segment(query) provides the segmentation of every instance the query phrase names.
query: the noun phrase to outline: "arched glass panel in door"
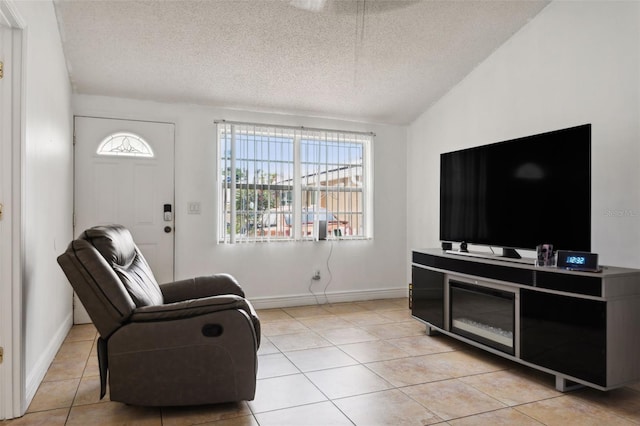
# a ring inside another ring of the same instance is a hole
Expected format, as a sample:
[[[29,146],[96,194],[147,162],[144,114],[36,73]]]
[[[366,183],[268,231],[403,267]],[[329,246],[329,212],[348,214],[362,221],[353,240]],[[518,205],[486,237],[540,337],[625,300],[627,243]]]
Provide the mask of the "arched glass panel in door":
[[[102,141],[97,150],[97,155],[116,156],[146,157],[151,158],[155,156],[150,145],[141,137],[132,133],[122,132],[113,134],[107,137]]]

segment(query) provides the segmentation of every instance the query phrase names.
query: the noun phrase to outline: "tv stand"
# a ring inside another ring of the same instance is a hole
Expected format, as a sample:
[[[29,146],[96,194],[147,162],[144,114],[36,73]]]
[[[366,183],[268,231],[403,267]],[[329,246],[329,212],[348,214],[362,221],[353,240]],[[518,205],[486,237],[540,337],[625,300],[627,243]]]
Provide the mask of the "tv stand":
[[[579,386],[588,386],[601,390],[614,389],[640,380],[640,341],[636,337],[640,335],[640,270],[607,266],[597,273],[570,271],[554,267],[536,267],[533,263],[510,262],[493,258],[454,254],[437,249],[412,251],[412,315],[426,324],[428,333],[441,333],[524,365],[555,375],[557,389],[564,392]]]

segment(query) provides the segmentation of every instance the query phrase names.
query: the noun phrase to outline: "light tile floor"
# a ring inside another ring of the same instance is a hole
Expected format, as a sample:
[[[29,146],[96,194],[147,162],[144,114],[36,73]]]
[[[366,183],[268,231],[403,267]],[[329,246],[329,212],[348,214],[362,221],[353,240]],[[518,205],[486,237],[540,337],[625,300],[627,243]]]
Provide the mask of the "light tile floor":
[[[640,424],[640,384],[606,392],[586,388],[563,394],[554,389],[554,377],[486,353],[444,336],[427,337],[424,325],[411,318],[406,299],[395,299],[266,310],[258,311],[263,327],[263,342],[259,352],[259,373],[255,400],[241,403],[179,408],[143,408],[99,399],[99,379],[95,352],[96,330],[91,324],[74,326],[65,340],[24,417],[0,423],[2,425],[212,425],[223,426],[246,425],[427,425],[431,424],[468,425],[621,425]]]

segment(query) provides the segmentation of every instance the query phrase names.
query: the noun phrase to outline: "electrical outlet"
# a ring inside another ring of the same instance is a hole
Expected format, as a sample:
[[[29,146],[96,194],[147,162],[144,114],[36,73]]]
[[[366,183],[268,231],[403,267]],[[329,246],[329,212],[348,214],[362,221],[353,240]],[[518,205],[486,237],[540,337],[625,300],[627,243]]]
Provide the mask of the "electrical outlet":
[[[320,270],[315,270],[312,276],[312,279],[315,280],[319,280],[321,279],[321,275]]]

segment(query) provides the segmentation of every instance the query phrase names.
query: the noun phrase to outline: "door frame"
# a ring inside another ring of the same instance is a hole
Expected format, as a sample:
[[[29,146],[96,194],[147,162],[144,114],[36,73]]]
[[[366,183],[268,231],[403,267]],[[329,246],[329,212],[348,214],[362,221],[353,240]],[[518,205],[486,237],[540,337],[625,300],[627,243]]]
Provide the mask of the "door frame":
[[[0,160],[2,193],[5,194],[3,220],[7,225],[0,231],[0,243],[4,244],[0,254],[0,341],[4,343],[4,358],[0,375],[0,420],[22,416],[26,410],[25,401],[24,342],[22,315],[22,285],[24,250],[24,169],[25,147],[23,142],[25,132],[24,119],[24,75],[25,67],[23,51],[26,41],[26,24],[18,12],[12,0],[0,0],[0,22],[11,29],[12,34],[9,52],[5,52],[5,77],[10,84],[11,100],[0,107],[3,111],[0,126],[8,131],[0,132],[0,142],[3,152],[11,155],[3,155]]]

